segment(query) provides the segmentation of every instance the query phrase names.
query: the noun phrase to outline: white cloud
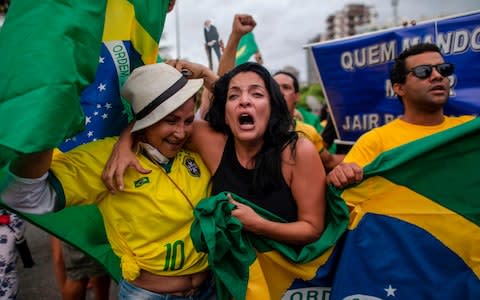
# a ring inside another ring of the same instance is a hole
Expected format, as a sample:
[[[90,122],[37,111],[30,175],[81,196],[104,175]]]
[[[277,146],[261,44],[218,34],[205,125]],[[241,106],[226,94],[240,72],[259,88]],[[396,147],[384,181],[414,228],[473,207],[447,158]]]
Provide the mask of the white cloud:
[[[180,56],[199,63],[208,64],[204,48],[203,25],[204,20],[211,19],[217,28],[222,39],[226,42],[231,29],[234,13],[248,13],[253,15],[258,23],[254,31],[256,39],[262,53],[267,68],[273,71],[280,69],[287,65],[291,65],[300,70],[301,80],[305,79],[306,62],[304,46],[308,41],[320,32],[325,32],[327,15],[343,8],[347,3],[356,3],[360,1],[334,0],[304,0],[300,1],[284,0],[177,0],[175,8],[167,17],[164,31],[166,35],[164,43],[172,47],[170,55],[175,57],[177,52],[176,43],[176,17],[179,16],[180,42]],[[434,17],[440,15],[451,15],[480,9],[480,0],[460,0],[452,1],[430,0],[421,1],[415,0],[398,0],[398,14],[400,19],[417,19],[423,17]],[[379,21],[384,22],[391,20],[393,15],[390,0],[367,0],[362,3],[373,6],[379,15]]]

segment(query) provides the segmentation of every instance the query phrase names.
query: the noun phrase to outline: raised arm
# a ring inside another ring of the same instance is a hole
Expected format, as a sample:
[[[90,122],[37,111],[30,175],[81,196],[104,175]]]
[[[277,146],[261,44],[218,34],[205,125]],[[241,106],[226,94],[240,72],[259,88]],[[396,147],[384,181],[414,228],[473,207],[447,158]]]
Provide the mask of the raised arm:
[[[235,67],[236,52],[241,38],[247,33],[252,31],[255,27],[256,23],[252,16],[244,14],[236,14],[234,18],[232,26],[232,31],[230,35],[219,64],[218,73],[220,76],[224,74]]]

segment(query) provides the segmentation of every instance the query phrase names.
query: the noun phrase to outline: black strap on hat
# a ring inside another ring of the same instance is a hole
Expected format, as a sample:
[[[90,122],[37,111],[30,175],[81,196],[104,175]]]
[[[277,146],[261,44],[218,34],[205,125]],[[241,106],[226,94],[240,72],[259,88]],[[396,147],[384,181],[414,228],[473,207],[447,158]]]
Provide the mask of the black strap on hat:
[[[140,120],[147,116],[149,114],[161,104],[172,96],[187,84],[188,80],[185,77],[181,76],[176,82],[151,102],[140,111],[136,114],[135,113],[136,120]]]

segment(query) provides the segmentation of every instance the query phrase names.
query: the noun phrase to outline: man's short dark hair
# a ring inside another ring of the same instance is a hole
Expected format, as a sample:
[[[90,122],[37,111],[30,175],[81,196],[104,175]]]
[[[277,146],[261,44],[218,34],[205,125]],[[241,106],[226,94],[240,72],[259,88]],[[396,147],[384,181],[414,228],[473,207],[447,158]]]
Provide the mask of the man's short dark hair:
[[[297,80],[296,76],[289,72],[288,71],[280,70],[281,71],[277,71],[273,76],[274,77],[277,75],[281,74],[291,77],[293,81],[294,92],[297,93],[299,92],[299,87],[298,78]]]
[[[406,64],[405,62],[407,58],[411,56],[416,55],[427,52],[436,52],[442,54],[440,49],[437,45],[429,43],[419,43],[405,50],[395,59],[394,64],[391,70],[390,74],[390,78],[392,85],[396,83],[404,83],[406,80],[406,76],[408,71],[406,68]]]

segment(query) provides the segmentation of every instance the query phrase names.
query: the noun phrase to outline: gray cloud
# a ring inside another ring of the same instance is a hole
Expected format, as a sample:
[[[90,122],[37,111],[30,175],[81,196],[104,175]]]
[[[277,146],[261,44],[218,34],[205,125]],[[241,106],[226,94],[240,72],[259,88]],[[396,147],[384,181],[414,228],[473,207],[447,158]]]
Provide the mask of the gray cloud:
[[[266,67],[272,71],[280,69],[287,65],[293,66],[300,70],[301,80],[305,79],[306,62],[304,46],[309,40],[319,33],[325,31],[326,25],[325,21],[328,15],[343,8],[346,3],[358,3],[358,1],[336,0],[325,1],[315,0],[304,0],[300,1],[284,0],[177,0],[175,10],[168,14],[165,26],[163,44],[171,46],[170,56],[175,57],[177,52],[176,37],[176,17],[179,16],[180,42],[180,57],[207,65],[207,60],[203,45],[203,22],[207,19],[212,19],[219,32],[222,39],[226,42],[231,29],[232,20],[235,13],[248,13],[254,16],[257,22],[257,26],[254,31],[256,39],[262,53]],[[433,18],[440,15],[452,15],[480,9],[480,0],[458,0],[454,1],[432,0],[419,1],[415,0],[399,0],[398,13],[400,19],[408,19]],[[378,13],[379,22],[387,22],[392,20],[392,9],[388,0],[367,0],[362,3],[373,6]]]

